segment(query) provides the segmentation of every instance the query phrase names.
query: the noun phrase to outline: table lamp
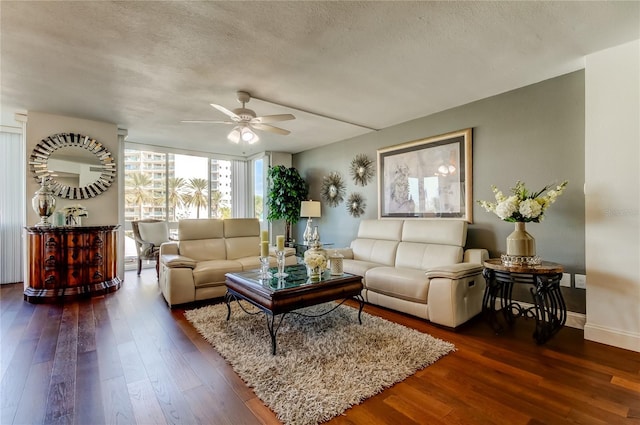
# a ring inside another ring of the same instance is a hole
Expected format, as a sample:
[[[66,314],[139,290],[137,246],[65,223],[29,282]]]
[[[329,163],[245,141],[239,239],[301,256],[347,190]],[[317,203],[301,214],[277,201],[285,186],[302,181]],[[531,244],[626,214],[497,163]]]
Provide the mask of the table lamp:
[[[300,216],[308,218],[307,224],[304,232],[303,239],[307,246],[312,239],[312,218],[321,217],[321,203],[318,201],[314,201],[311,200],[307,201],[301,201]]]

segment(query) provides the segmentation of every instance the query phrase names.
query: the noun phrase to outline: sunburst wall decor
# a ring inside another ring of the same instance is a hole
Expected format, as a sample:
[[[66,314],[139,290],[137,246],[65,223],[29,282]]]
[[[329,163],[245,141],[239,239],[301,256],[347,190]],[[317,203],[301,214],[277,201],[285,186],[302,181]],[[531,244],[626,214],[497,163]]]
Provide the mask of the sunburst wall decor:
[[[356,218],[361,216],[365,212],[366,204],[364,198],[361,194],[357,193],[352,193],[347,200],[347,210],[349,214]]]
[[[331,207],[335,207],[343,201],[346,193],[345,184],[341,175],[337,172],[332,172],[323,178],[321,190],[321,196],[324,202]]]
[[[357,154],[355,158],[351,162],[350,169],[350,173],[356,185],[365,186],[374,177],[373,162],[364,154]]]

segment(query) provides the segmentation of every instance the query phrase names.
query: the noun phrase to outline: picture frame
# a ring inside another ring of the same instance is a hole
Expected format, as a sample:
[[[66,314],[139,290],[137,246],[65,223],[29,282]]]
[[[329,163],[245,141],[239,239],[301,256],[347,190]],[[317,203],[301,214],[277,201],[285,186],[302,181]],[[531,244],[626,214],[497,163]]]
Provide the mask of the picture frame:
[[[427,219],[461,219],[471,223],[473,218],[472,165],[472,128],[465,129],[397,145],[377,149],[378,182],[378,218]]]

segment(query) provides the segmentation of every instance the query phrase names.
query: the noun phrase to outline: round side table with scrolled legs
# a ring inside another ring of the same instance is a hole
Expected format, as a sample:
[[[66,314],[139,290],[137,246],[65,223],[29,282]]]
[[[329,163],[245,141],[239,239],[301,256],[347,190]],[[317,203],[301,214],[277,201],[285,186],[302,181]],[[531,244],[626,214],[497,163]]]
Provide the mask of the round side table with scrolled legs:
[[[544,344],[564,326],[567,316],[566,305],[560,289],[560,281],[562,277],[563,268],[560,264],[544,261],[536,265],[504,265],[501,259],[491,259],[485,261],[483,275],[487,283],[483,301],[483,314],[494,331],[499,334],[504,328],[500,323],[498,312],[501,312],[503,319],[508,325],[512,325],[517,317],[533,318],[537,321],[533,337],[538,344]],[[527,307],[511,299],[514,284],[524,284],[531,285],[530,291],[532,298],[533,306]]]

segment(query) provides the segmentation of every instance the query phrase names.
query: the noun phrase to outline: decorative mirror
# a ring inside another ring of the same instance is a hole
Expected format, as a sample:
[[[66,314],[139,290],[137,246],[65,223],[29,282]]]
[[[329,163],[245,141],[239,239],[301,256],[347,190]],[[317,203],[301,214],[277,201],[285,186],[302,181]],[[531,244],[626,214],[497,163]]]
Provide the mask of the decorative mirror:
[[[361,194],[357,193],[352,193],[347,200],[346,206],[348,211],[350,215],[357,218],[364,214],[366,205],[364,198]]]
[[[329,175],[324,177],[323,180],[321,190],[321,196],[324,202],[331,207],[335,207],[342,202],[346,193],[345,185],[341,175],[337,172],[331,172]]]
[[[356,185],[365,186],[372,179],[374,175],[373,166],[373,162],[364,154],[357,154],[355,158],[351,161],[350,168],[350,173]]]
[[[106,191],[112,183],[116,175],[116,165],[113,156],[101,143],[87,136],[75,133],[58,133],[50,136],[40,141],[33,150],[29,162],[30,169],[38,183],[47,182],[50,186],[53,195],[69,199],[86,199],[94,197]]]

